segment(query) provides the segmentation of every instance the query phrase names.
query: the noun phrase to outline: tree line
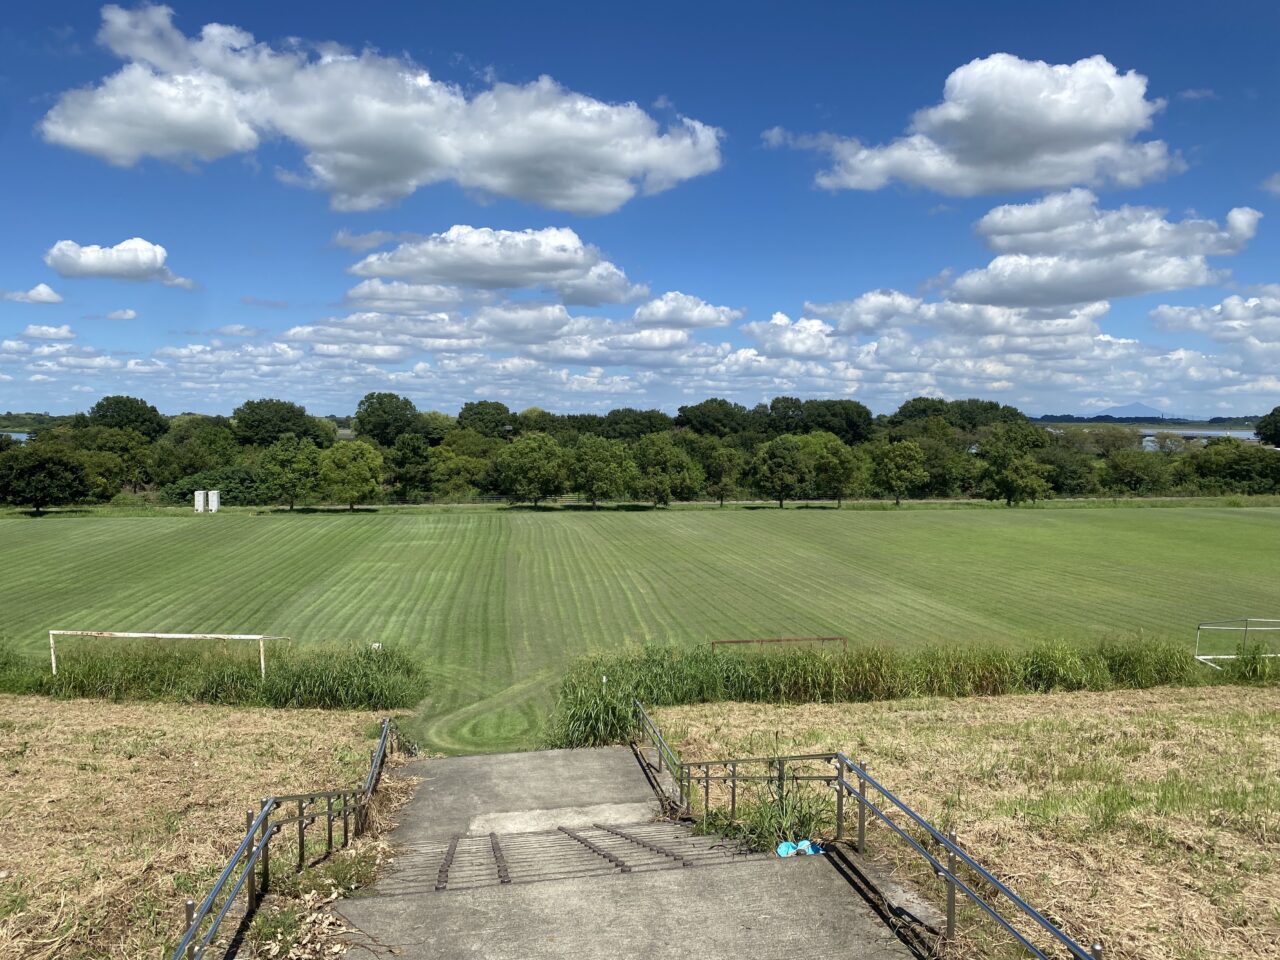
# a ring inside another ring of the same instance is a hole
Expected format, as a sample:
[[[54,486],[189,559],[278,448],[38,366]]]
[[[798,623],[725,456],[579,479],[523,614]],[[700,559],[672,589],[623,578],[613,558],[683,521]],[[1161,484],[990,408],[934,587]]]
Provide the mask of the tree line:
[[[676,500],[757,498],[774,501],[865,498],[984,498],[1012,504],[1058,497],[1280,493],[1280,451],[1228,438],[1193,441],[1162,433],[1148,450],[1136,430],[1108,424],[1042,426],[1009,406],[990,401],[913,398],[889,415],[874,416],[856,400],[779,398],[750,408],[717,397],[680,408],[674,417],[658,410],[616,409],[604,414],[556,414],[534,407],[516,413],[499,401],[467,402],[456,415],[418,410],[410,398],[377,391],[362,398],[352,418],[314,417],[301,405],[278,399],[247,400],[230,417],[189,414],[167,417],[141,398],[106,396],[86,412],[41,425],[24,444],[0,434],[0,501],[42,509],[62,504],[141,498],[174,504],[189,503],[196,489],[219,489],[227,505],[341,503],[457,501],[487,494],[534,505],[566,493],[596,504],[625,501],[664,505]],[[1280,445],[1279,406],[1256,425],[1263,444]]]

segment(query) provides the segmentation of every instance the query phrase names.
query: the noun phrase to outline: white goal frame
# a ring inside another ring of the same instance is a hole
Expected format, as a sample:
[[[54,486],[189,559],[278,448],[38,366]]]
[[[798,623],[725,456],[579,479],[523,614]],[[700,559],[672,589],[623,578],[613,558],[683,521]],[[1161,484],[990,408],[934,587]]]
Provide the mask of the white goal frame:
[[[1201,638],[1202,632],[1220,631],[1243,632],[1242,640],[1247,641],[1250,633],[1280,632],[1280,619],[1252,618],[1240,618],[1232,620],[1212,621],[1201,622],[1197,625],[1196,636],[1195,659],[1216,670],[1224,669],[1214,661],[1238,659],[1237,654],[1226,654],[1212,655],[1200,653]],[[1260,655],[1267,658],[1280,658],[1280,653],[1268,653]]]
[[[49,632],[50,651],[52,674],[57,675],[57,661],[56,638],[61,636],[135,639],[241,641],[256,642],[258,646],[260,674],[265,681],[266,672],[265,643],[270,640],[287,640],[287,637],[264,635],[207,634],[94,631],[70,630],[51,630]]]

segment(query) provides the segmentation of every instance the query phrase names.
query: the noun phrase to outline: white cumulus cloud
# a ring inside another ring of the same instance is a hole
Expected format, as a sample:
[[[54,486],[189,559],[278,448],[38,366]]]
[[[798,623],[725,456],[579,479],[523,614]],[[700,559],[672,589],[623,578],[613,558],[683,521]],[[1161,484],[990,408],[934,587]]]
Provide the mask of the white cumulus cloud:
[[[668,291],[661,296],[639,306],[634,313],[633,322],[640,327],[701,328],[726,326],[743,316],[742,310],[710,304],[698,297],[677,291]]]
[[[1226,273],[1210,266],[1205,257],[1237,254],[1254,237],[1262,213],[1243,206],[1228,211],[1225,226],[1199,217],[1169,222],[1161,209],[1127,206],[1112,210],[1099,209],[1095,196],[1085,189],[1050,195],[1032,203],[1003,205],[992,210],[977,223],[977,231],[999,255],[985,267],[958,276],[948,291],[953,300],[1009,306],[1041,306],[1080,303],[1204,285],[1224,280]]]
[[[45,139],[127,167],[148,156],[179,162],[253,152],[265,139],[282,138],[302,149],[304,170],[284,178],[328,192],[336,209],[365,210],[399,200],[428,185],[451,180],[463,187],[577,213],[596,214],[614,211],[640,192],[653,194],[719,168],[721,130],[685,116],[664,127],[635,103],[609,103],[566,89],[546,75],[526,84],[496,83],[474,95],[438,79],[406,57],[387,57],[368,49],[356,53],[330,43],[310,46],[294,40],[277,49],[235,26],[209,23],[194,37],[175,28],[171,8],[151,5],[133,10],[104,6],[98,41],[126,63],[99,83],[64,93],[39,125]]]
[[[455,224],[446,231],[399,244],[391,250],[370,254],[350,268],[352,273],[362,277],[399,280],[409,283],[455,285],[488,289],[515,289],[539,287],[555,293],[566,303],[584,305],[624,302],[647,294],[647,288],[629,283],[623,271],[605,259],[596,247],[583,243],[576,232],[568,228],[549,228],[514,231]]]
[[[70,326],[65,324],[58,326],[29,324],[24,328],[22,336],[33,339],[48,340],[69,340],[74,339],[75,335]]]
[[[32,304],[57,304],[62,302],[64,298],[45,283],[40,283],[26,291],[15,291],[3,292],[2,296],[4,300],[21,303]]]
[[[827,189],[878,190],[895,181],[951,195],[968,196],[1003,191],[1068,187],[1076,184],[1134,186],[1182,168],[1182,161],[1160,140],[1139,141],[1138,135],[1149,129],[1165,101],[1147,98],[1147,78],[1131,70],[1122,74],[1102,55],[1067,64],[1028,61],[1006,53],[999,53],[962,65],[946,78],[942,102],[916,112],[904,136],[878,147],[839,135],[796,136],[778,127],[764,133],[765,142],[773,146],[790,145],[827,152],[833,165],[817,175],[816,182]]]
[[[91,277],[138,281],[157,281],[166,285],[190,289],[194,287],[193,281],[176,275],[166,265],[168,253],[165,247],[135,236],[110,247],[95,245],[82,245],[72,240],[61,240],[54,244],[45,255],[44,261],[61,276],[72,278]]]
[[[119,320],[126,321],[136,319],[137,315],[136,311],[130,308],[125,308],[109,312],[105,317],[109,320]]]

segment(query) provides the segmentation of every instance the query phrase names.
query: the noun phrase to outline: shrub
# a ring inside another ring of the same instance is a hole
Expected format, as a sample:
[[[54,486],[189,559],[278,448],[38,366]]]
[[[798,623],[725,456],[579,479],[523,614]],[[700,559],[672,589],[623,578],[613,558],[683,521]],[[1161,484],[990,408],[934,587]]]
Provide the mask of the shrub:
[[[415,660],[397,648],[353,644],[303,645],[274,643],[269,646],[265,680],[260,674],[257,656],[221,648],[123,641],[65,648],[59,652],[57,676],[53,675],[42,657],[22,655],[10,644],[0,644],[0,690],[12,693],[36,693],[65,698],[85,697],[115,700],[151,700],[279,707],[380,710],[413,707],[426,694],[426,678]]]

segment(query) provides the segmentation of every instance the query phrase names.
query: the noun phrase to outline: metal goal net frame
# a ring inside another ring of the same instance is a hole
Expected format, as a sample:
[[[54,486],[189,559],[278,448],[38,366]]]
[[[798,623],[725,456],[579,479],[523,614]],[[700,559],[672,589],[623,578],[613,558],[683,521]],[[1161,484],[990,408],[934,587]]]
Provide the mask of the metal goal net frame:
[[[1201,654],[1202,634],[1220,631],[1238,633],[1242,633],[1241,643],[1247,643],[1250,634],[1267,634],[1280,632],[1280,619],[1256,618],[1251,617],[1227,620],[1202,622],[1197,625],[1196,636],[1195,659],[1216,670],[1224,669],[1215,661],[1229,661],[1238,659],[1239,654]],[[1280,653],[1274,652],[1270,644],[1267,652],[1257,655],[1266,658],[1280,658]]]
[[[267,641],[289,640],[289,638],[280,636],[249,634],[238,634],[135,632],[100,631],[80,630],[54,630],[48,630],[52,673],[58,674],[56,637],[79,637],[121,639],[189,640],[202,641],[239,641],[256,642],[258,646],[258,657],[261,677],[265,680],[266,672],[266,663],[265,650]]]

